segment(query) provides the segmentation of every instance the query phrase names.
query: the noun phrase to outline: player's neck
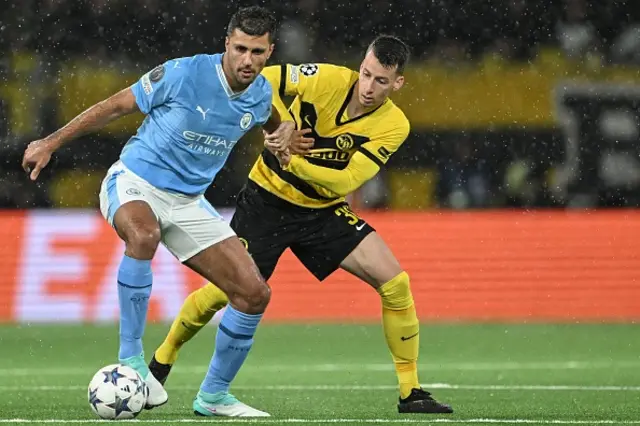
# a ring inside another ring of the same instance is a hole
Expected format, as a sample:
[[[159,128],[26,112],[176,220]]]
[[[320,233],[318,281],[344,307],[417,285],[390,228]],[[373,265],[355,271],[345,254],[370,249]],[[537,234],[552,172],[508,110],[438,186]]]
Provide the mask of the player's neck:
[[[232,78],[233,72],[229,68],[228,62],[226,59],[226,55],[222,54],[222,67],[224,76],[229,86],[234,93],[243,92],[249,85],[243,85],[239,83]]]
[[[351,95],[346,111],[349,119],[354,119],[359,117],[378,107],[377,105],[372,107],[366,107],[361,104],[358,97],[359,89],[359,82],[357,82]]]

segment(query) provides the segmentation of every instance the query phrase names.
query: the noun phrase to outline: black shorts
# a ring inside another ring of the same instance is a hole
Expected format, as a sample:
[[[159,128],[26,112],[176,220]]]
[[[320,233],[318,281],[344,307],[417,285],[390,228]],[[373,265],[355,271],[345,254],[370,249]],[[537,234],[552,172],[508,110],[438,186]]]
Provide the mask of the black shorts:
[[[346,202],[326,208],[319,209],[303,208],[287,202],[263,189],[250,180],[246,187],[239,193],[235,212],[231,222],[231,226],[245,245],[266,280],[270,278],[281,255],[289,247],[293,253],[316,278],[321,281],[338,269],[341,263],[359,244],[370,233],[375,231],[372,227],[353,213]]]

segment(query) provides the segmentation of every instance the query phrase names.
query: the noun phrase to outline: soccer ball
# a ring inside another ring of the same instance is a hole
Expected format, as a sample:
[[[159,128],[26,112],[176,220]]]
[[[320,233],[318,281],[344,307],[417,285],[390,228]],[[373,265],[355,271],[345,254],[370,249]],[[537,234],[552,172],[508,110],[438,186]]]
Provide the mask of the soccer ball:
[[[145,405],[149,392],[145,382],[137,372],[130,367],[118,364],[102,367],[93,377],[88,388],[88,401],[93,412],[103,419],[133,419],[141,412]]]

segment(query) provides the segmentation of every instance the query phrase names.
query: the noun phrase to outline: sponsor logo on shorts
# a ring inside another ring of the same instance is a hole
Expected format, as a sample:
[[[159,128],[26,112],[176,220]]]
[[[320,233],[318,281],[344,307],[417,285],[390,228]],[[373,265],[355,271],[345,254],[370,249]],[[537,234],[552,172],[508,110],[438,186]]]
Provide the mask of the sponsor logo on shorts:
[[[248,241],[244,238],[240,237],[239,239],[241,243],[242,243],[246,250],[247,248],[248,250]]]

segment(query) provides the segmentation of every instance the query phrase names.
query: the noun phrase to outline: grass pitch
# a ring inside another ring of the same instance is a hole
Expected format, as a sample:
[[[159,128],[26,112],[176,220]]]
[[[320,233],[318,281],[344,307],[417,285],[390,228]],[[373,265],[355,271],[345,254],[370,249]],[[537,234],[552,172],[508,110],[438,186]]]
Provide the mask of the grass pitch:
[[[191,402],[205,373],[213,350],[215,329],[207,328],[185,347],[168,383],[169,403],[163,407],[142,413],[135,422],[163,425],[195,423],[247,423],[259,425],[356,424],[547,425],[640,424],[640,331],[636,325],[481,325],[473,324],[423,325],[421,331],[420,379],[437,399],[451,403],[456,411],[454,415],[399,415],[396,410],[396,380],[380,327],[376,325],[285,325],[263,324],[257,333],[254,347],[232,390],[242,401],[272,413],[269,419],[204,419],[193,416]],[[117,327],[111,326],[1,326],[0,334],[0,424],[91,424],[98,421],[88,407],[86,390],[89,380],[98,368],[115,361],[117,354]],[[163,337],[169,325],[148,326],[145,342],[148,358]]]

